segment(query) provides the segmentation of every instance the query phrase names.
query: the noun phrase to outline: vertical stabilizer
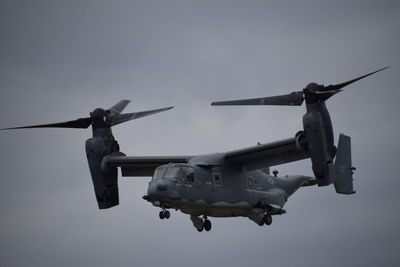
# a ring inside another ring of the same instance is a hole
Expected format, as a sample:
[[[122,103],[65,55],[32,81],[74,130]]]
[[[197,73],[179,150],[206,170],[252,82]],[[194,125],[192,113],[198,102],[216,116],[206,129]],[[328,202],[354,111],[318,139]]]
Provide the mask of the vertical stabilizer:
[[[355,169],[352,165],[351,154],[351,138],[343,134],[340,134],[338,144],[338,148],[335,163],[335,179],[334,184],[336,192],[342,194],[354,194],[355,192],[353,188],[353,180],[352,176]]]

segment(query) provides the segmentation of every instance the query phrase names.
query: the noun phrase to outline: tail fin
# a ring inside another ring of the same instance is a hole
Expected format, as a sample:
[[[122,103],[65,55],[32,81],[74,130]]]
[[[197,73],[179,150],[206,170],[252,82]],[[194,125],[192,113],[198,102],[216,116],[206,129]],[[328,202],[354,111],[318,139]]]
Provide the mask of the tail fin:
[[[355,169],[352,165],[351,154],[351,138],[343,134],[340,134],[338,144],[338,148],[335,161],[335,179],[334,184],[336,192],[342,194],[354,194],[355,192],[353,189],[353,180],[352,176]]]

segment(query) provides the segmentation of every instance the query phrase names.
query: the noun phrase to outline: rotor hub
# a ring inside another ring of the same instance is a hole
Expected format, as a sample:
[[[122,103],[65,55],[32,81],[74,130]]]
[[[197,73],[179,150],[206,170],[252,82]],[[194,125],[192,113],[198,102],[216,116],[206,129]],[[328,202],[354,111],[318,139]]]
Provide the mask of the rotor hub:
[[[92,113],[91,111],[90,116],[92,120],[92,124],[93,128],[102,128],[107,127],[107,125],[111,126],[109,122],[109,118],[108,117],[109,111],[107,111],[101,108],[96,108]]]
[[[322,85],[312,82],[313,83],[309,83],[303,90],[304,93],[312,93],[319,92],[324,90],[324,85]]]

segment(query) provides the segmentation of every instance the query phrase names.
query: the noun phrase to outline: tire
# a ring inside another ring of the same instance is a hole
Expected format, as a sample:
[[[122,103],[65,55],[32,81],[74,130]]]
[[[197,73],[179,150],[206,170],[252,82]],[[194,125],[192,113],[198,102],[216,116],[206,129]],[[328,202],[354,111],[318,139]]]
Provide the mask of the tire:
[[[171,218],[170,217],[170,212],[169,211],[165,211],[164,213],[164,217],[167,219]]]
[[[271,225],[272,223],[272,216],[270,215],[266,215],[264,219],[266,225]]]
[[[204,223],[204,227],[205,231],[210,231],[212,227],[212,225],[210,221],[209,220],[205,220]]]
[[[160,219],[164,219],[165,218],[164,213],[165,212],[161,211],[159,213],[159,217]]]

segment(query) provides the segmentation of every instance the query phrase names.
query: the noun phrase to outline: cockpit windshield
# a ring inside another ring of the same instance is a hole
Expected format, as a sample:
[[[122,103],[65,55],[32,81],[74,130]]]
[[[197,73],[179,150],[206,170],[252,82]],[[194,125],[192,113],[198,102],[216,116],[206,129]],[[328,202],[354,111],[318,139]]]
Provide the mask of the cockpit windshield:
[[[194,182],[194,174],[193,167],[187,164],[170,164],[168,165],[161,166],[157,168],[156,168],[154,173],[153,180],[169,179],[173,179],[188,182]]]
[[[152,181],[153,180],[161,180],[164,176],[165,172],[167,168],[163,166],[159,166],[161,167],[156,168],[154,173]]]
[[[177,167],[168,167],[168,168],[165,174],[164,178],[171,179],[176,179],[180,180],[181,176],[182,178],[182,173],[181,168],[176,166]]]

